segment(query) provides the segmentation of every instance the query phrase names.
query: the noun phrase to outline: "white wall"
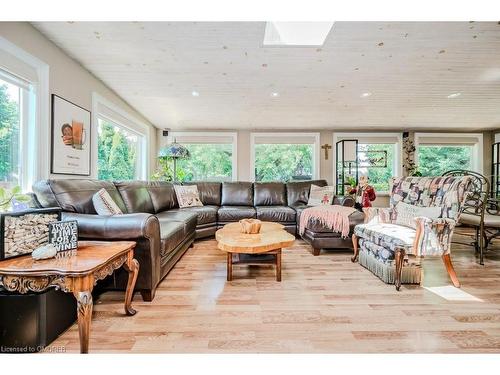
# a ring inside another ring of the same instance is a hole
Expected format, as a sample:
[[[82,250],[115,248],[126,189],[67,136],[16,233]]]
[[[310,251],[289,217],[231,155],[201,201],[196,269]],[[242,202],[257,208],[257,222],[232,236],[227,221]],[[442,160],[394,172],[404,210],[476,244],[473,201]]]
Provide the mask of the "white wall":
[[[150,127],[151,138],[149,155],[150,165],[154,167],[156,160],[156,128],[143,116],[130,106],[102,82],[65,53],[27,22],[0,22],[0,36],[49,65],[49,93],[58,95],[90,111],[92,110],[92,94],[96,93],[133,117]],[[38,171],[38,178],[73,178],[78,176],[58,175],[50,175],[50,160],[42,164],[47,166],[47,170]],[[91,173],[92,178],[96,178],[96,161],[94,157],[92,161],[93,167]],[[92,123],[92,133],[97,134],[96,123]],[[29,155],[33,157],[48,157],[45,155]],[[45,134],[50,134],[49,128]],[[50,108],[47,112],[50,117]],[[45,123],[50,125],[50,120]],[[150,171],[146,173],[149,177]],[[50,99],[47,104],[50,106]]]

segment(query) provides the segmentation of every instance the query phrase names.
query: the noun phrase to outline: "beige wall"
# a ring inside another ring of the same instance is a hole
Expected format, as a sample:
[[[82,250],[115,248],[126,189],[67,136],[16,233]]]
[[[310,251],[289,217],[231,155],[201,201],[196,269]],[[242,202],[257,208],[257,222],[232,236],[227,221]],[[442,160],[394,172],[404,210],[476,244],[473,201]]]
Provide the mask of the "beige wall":
[[[49,93],[58,95],[88,110],[92,110],[92,93],[95,92],[134,118],[146,124],[151,130],[152,145],[149,157],[151,167],[155,165],[156,146],[156,130],[150,122],[130,106],[102,82],[65,53],[28,23],[24,22],[0,22],[0,36],[49,65]],[[91,161],[94,166],[91,176],[96,177],[95,158]],[[49,171],[40,171],[40,177],[45,177],[49,175]],[[54,178],[70,178],[72,176],[54,175]],[[96,124],[92,123],[92,132],[96,134]]]

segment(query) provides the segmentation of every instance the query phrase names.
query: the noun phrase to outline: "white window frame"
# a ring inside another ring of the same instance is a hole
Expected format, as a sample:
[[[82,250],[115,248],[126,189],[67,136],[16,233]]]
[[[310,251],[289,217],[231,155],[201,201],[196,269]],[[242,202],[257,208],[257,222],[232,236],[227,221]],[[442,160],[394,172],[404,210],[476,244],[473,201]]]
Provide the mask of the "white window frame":
[[[92,169],[91,174],[96,180],[98,177],[98,122],[99,118],[107,120],[115,124],[126,131],[138,136],[137,164],[136,179],[147,180],[151,173],[150,160],[151,147],[152,143],[151,136],[151,127],[132,116],[130,114],[95,92],[92,92],[92,145]],[[108,113],[103,113],[102,108]]]
[[[415,162],[418,167],[419,155],[419,145],[433,145],[428,143],[421,143],[421,138],[432,137],[437,137],[448,140],[442,144],[436,144],[436,146],[444,146],[445,144],[451,146],[470,145],[470,143],[461,143],[459,138],[476,138],[475,144],[473,145],[472,166],[473,171],[483,174],[483,133],[424,133],[416,132],[414,134],[415,156]],[[450,139],[457,140],[456,141],[449,141]]]
[[[357,133],[353,132],[335,132],[333,135],[332,151],[333,171],[333,179],[334,185],[336,180],[336,164],[337,164],[335,147],[337,142],[342,139],[350,139],[369,138],[374,139],[381,138],[379,139],[388,138],[396,138],[395,146],[394,163],[393,167],[394,171],[394,177],[401,177],[403,172],[402,164],[403,146],[402,138],[402,133],[390,132],[378,132],[374,133],[370,132]],[[390,191],[376,191],[377,195],[382,196],[388,196]],[[388,143],[381,140],[380,144],[386,144]],[[363,145],[367,142],[358,141]],[[378,144],[375,142],[370,142],[370,144]]]
[[[178,143],[193,144],[232,144],[232,172],[231,181],[238,181],[238,144],[237,145],[238,136],[237,132],[205,132],[201,133],[197,132],[192,132],[170,131],[166,141],[169,143],[173,142],[177,138],[182,138],[182,142]],[[231,142],[223,142],[222,139],[226,139],[231,138]],[[221,139],[221,141],[217,141],[217,137]]]
[[[294,144],[313,144],[313,172],[312,179],[314,180],[319,179],[320,173],[320,132],[283,132],[279,133],[273,132],[252,132],[250,135],[250,176],[252,181],[255,181],[255,144],[277,144],[271,140],[272,138],[295,138],[314,137],[314,143],[296,141]],[[256,143],[256,138],[264,138],[268,137],[270,140],[269,142],[260,142]]]
[[[24,193],[31,191],[33,183],[37,180],[49,178],[50,145],[49,104],[50,97],[49,88],[49,65],[4,38],[0,36],[0,50],[13,56],[27,66],[34,70],[36,77],[29,79],[31,91],[20,100],[24,101],[28,101],[28,105],[21,105],[24,110],[21,115],[26,121],[26,126],[22,126],[21,133],[21,160],[22,166],[21,187]],[[14,69],[3,68],[14,75],[23,76],[22,72],[18,72]]]

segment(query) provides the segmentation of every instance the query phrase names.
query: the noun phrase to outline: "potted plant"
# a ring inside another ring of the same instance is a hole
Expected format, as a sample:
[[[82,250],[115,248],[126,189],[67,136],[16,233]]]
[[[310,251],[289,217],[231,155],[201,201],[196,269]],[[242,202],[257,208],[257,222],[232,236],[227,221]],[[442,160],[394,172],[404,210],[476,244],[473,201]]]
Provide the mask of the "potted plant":
[[[0,212],[8,211],[12,209],[12,203],[18,203],[25,204],[31,202],[31,197],[25,194],[22,194],[20,186],[16,186],[11,189],[3,188],[5,187],[0,187]]]

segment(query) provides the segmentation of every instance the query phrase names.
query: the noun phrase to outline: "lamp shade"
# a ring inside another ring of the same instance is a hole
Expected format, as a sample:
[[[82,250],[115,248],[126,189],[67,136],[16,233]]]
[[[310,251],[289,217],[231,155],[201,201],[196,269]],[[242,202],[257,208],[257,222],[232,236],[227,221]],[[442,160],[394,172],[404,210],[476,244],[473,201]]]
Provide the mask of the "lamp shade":
[[[158,157],[168,157],[176,159],[177,158],[189,158],[190,156],[189,150],[185,147],[174,140],[174,142],[160,149],[158,153]]]

